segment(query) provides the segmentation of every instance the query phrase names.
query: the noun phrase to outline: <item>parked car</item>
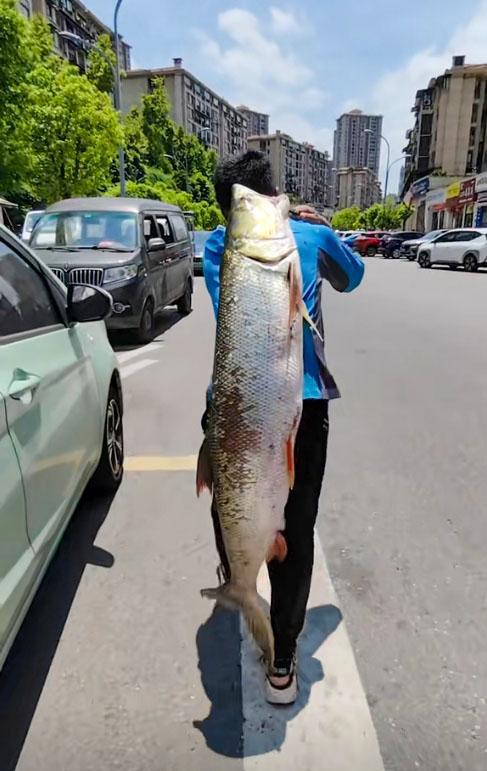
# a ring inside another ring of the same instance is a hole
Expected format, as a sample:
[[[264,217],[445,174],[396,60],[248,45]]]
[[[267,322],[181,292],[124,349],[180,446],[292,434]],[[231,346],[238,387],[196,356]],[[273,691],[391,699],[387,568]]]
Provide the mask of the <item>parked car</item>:
[[[435,264],[445,264],[454,269],[461,265],[469,272],[475,272],[479,266],[487,266],[487,228],[464,228],[450,230],[437,237],[431,242],[422,244],[418,252],[418,263],[423,268],[428,268]]]
[[[203,275],[203,258],[206,242],[212,231],[194,231],[194,271],[195,275]]]
[[[107,322],[108,329],[134,329],[140,342],[149,342],[153,333],[155,315],[168,305],[176,304],[180,314],[191,313],[193,285],[192,245],[185,216],[178,207],[154,200],[100,197],[64,200],[49,207],[35,228],[29,244],[65,285],[82,282],[102,287],[111,293],[114,301],[114,312]]]
[[[112,310],[113,300],[103,289],[72,283],[67,290],[43,263],[10,232],[0,225],[0,608],[0,668],[72,514],[87,486],[105,492],[115,492],[123,476],[123,404],[121,383],[116,358],[108,341],[104,320]]]
[[[387,234],[383,231],[373,231],[364,233],[356,237],[353,243],[353,248],[363,256],[375,256],[379,250],[381,243],[381,238]]]
[[[400,257],[406,257],[409,261],[413,261],[416,259],[419,247],[424,243],[428,243],[446,231],[442,229],[440,230],[435,230],[428,233],[421,238],[418,238],[404,241],[401,245],[400,250]]]
[[[22,227],[21,236],[23,242],[29,243],[30,238],[34,228],[37,223],[44,213],[44,210],[32,210],[27,213]]]
[[[424,234],[420,232],[412,231],[399,231],[397,232],[391,233],[385,236],[381,240],[381,250],[385,258],[391,258],[398,259],[400,256],[400,247],[404,241],[421,238]]]

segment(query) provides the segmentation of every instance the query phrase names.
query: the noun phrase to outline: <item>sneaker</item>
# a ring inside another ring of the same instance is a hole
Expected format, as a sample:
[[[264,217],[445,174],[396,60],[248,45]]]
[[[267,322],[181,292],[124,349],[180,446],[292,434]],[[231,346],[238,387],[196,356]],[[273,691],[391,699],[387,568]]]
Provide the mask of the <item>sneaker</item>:
[[[298,690],[296,669],[294,659],[289,662],[275,662],[281,666],[274,666],[271,670],[267,672],[265,682],[265,695],[268,703],[276,705],[291,705],[296,701]],[[279,678],[283,683],[277,684],[272,681]]]

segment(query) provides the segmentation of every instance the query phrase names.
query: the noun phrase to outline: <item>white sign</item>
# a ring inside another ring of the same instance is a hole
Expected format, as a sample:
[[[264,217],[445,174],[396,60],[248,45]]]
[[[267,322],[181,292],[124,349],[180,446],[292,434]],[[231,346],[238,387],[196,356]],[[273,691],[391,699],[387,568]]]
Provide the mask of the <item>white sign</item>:
[[[476,177],[476,183],[475,188],[476,192],[485,191],[487,190],[487,172],[483,172],[485,173],[482,173]]]
[[[433,205],[437,205],[445,202],[446,198],[446,188],[440,188],[429,192],[426,197],[426,204],[428,207]]]

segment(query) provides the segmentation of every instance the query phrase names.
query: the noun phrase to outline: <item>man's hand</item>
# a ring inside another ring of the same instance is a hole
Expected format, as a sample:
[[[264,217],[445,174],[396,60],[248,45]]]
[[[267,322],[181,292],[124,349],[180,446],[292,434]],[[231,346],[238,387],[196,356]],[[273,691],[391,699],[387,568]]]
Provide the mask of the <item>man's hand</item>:
[[[314,208],[308,205],[299,205],[294,207],[290,210],[290,214],[296,218],[311,224],[322,225],[330,228],[330,224],[324,215],[322,215]]]

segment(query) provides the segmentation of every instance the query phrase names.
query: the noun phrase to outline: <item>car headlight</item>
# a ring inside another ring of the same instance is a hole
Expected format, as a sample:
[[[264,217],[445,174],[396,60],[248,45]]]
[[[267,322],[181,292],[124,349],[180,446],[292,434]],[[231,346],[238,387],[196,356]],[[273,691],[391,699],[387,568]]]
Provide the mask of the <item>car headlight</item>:
[[[125,280],[128,280],[136,277],[138,273],[138,265],[128,265],[119,267],[105,269],[104,276],[104,283],[108,283]]]

